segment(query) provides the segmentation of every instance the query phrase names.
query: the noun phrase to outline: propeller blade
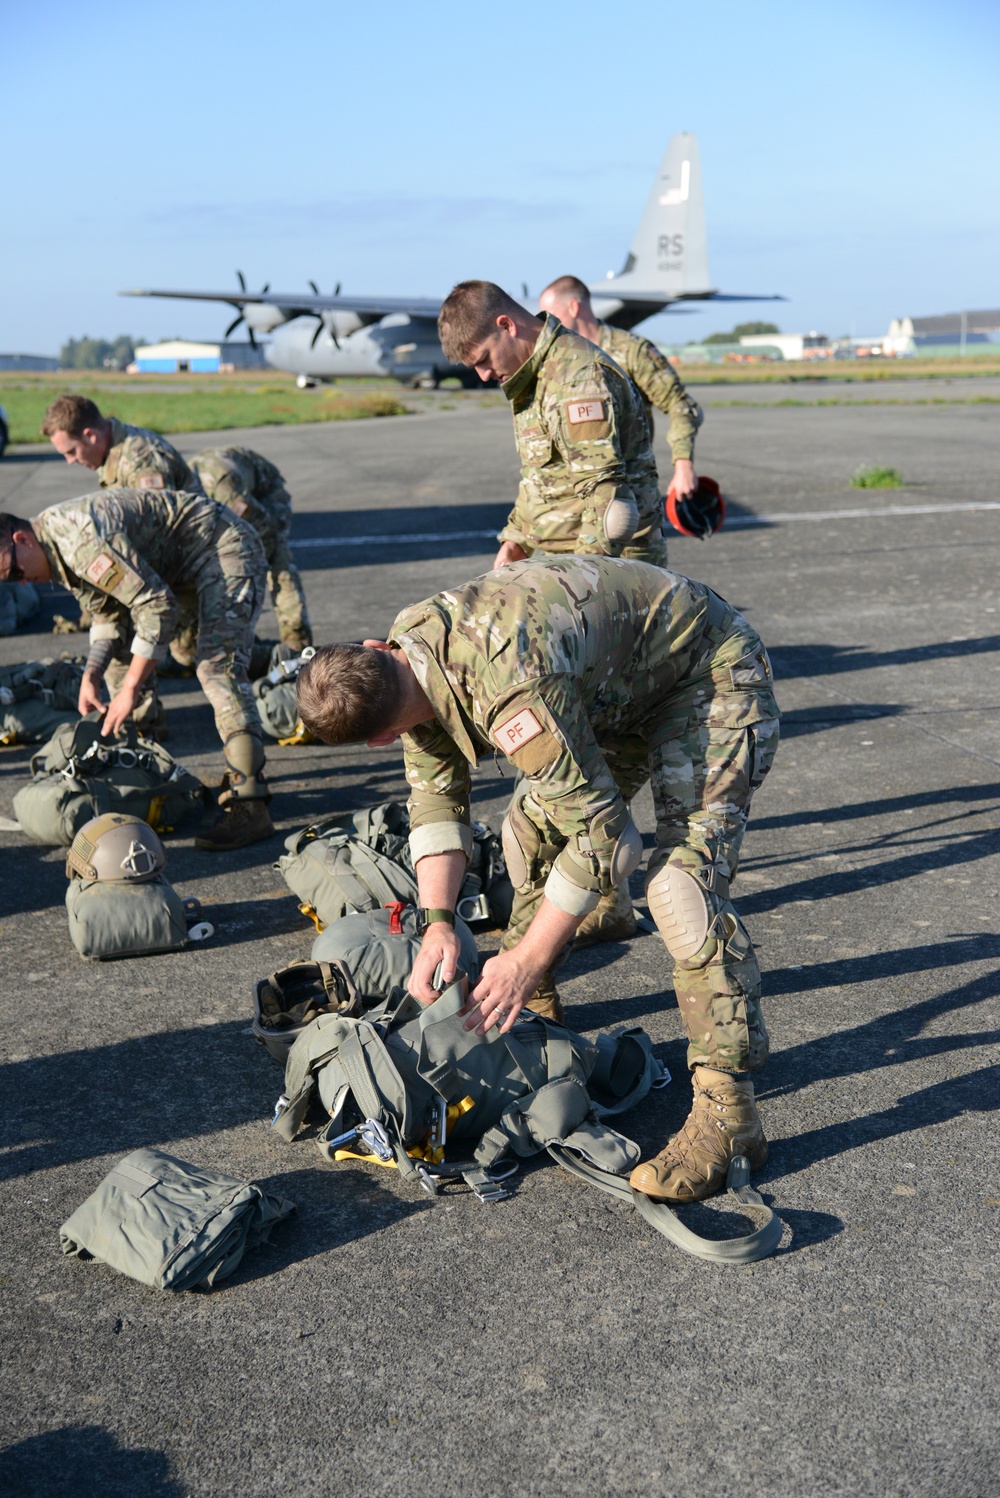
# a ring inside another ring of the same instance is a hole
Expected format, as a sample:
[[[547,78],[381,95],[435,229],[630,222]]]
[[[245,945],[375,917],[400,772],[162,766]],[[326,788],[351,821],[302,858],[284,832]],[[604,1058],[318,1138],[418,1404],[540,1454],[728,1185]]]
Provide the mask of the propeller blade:
[[[314,294],[318,296],[321,294],[317,285],[315,281],[309,280],[307,284],[310,286]]]
[[[339,296],[341,291],[341,287],[342,283],[338,281],[335,287],[334,292],[334,296]]]
[[[225,331],[224,337],[228,339],[243,320],[243,315],[241,311]]]
[[[268,281],[261,289],[261,295],[265,294],[269,291],[269,287],[270,283]]]
[[[256,349],[258,347],[255,335],[254,330],[251,324],[247,323],[247,329],[251,345]]]
[[[242,291],[246,292],[246,282],[243,273],[237,269],[236,274]]]
[[[324,329],[325,325],[323,320],[321,317],[317,319],[317,327],[311,340],[310,348],[315,348],[317,342]]]
[[[529,299],[529,288],[527,282],[522,281],[522,293],[526,301]]]

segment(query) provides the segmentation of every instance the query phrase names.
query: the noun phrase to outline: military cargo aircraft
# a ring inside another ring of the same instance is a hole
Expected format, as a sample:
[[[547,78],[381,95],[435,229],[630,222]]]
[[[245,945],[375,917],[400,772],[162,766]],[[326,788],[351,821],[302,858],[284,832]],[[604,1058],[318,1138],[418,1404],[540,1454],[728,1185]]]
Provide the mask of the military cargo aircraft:
[[[448,364],[438,340],[436,322],[442,299],[342,295],[339,284],[331,295],[323,295],[311,281],[312,294],[277,294],[266,285],[258,292],[249,292],[239,271],[240,292],[135,290],[121,294],[229,303],[238,313],[225,332],[228,337],[242,321],[253,343],[257,334],[272,334],[264,352],[272,366],[296,374],[301,387],[342,376],[386,375],[410,385],[435,386],[444,378],[456,375],[466,386],[479,384],[474,372]],[[710,286],[698,140],[692,133],[677,133],[669,141],[623,269],[592,285],[594,311],[599,318],[627,329],[679,302],[783,300],[778,296],[724,293]],[[567,270],[557,265],[554,274]]]

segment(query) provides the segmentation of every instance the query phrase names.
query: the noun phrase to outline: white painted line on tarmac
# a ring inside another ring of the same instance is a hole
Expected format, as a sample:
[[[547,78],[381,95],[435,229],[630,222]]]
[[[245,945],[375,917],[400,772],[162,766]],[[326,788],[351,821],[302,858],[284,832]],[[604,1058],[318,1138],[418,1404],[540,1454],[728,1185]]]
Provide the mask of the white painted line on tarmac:
[[[898,517],[932,514],[1000,510],[1000,502],[983,501],[957,504],[933,504],[913,506],[892,505],[876,509],[858,508],[811,512],[778,512],[772,514],[739,516],[726,520],[725,529],[744,528],[761,525],[778,525],[791,522]],[[427,533],[316,537],[292,539],[291,546],[301,549],[354,546],[415,545],[467,539],[484,539],[497,540],[497,531],[490,529]]]

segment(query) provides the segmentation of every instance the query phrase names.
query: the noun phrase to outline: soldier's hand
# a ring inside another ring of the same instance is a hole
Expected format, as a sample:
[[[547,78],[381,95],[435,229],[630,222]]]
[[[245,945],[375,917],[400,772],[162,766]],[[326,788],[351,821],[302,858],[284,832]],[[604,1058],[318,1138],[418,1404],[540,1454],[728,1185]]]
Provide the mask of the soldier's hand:
[[[77,710],[83,717],[94,710],[103,715],[106,710],[101,694],[101,679],[85,672],[82,679],[78,699]]]
[[[493,564],[493,571],[498,569],[509,563],[527,559],[527,552],[515,541],[506,541],[499,548]]]
[[[698,481],[693,462],[689,460],[680,459],[675,462],[672,480],[670,487],[679,501],[692,496],[697,492]]]
[[[496,1024],[500,1024],[500,1033],[505,1034],[512,1028],[525,1004],[535,992],[544,970],[528,965],[515,949],[500,952],[485,963],[479,980],[472,992],[470,1001],[473,1006],[465,1023],[465,1029],[476,1029],[483,1035]]]
[[[457,934],[446,922],[435,922],[427,927],[408,982],[408,992],[422,1004],[432,1004],[440,995],[441,989],[435,989],[432,985],[434,975],[439,963],[443,963],[441,983],[444,988],[454,980],[456,971],[460,965],[461,947]]]
[[[134,712],[140,695],[140,690],[125,682],[114,697],[105,712],[101,732],[101,737],[109,737],[117,734]]]

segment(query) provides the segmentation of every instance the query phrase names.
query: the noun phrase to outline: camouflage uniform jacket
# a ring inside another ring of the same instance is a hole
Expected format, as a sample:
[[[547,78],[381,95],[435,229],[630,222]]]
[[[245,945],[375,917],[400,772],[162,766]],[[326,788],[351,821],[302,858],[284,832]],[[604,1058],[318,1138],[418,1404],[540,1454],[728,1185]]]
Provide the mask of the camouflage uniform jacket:
[[[204,496],[170,490],[154,492],[118,488],[102,491],[47,508],[31,524],[52,569],[53,579],[70,589],[92,615],[91,640],[122,640],[130,618],[135,633],[129,648],[133,655],[162,661],[176,628],[179,610],[175,590],[197,591],[200,570],[229,526],[245,531],[264,568],[260,541],[253,529]]]
[[[192,458],[192,466],[205,493],[259,529],[271,529],[274,523],[283,524],[290,521],[291,502],[281,472],[260,454],[243,447],[207,449]]]
[[[513,410],[515,437],[522,468],[521,483],[513,511],[500,535],[501,541],[515,541],[528,551],[613,554],[621,548],[607,539],[604,522],[610,504],[616,499],[635,503],[639,518],[631,543],[661,529],[662,508],[648,422],[638,392],[617,364],[589,341],[567,331],[548,314],[531,356],[501,387]]]
[[[630,377],[642,396],[652,433],[652,410],[654,406],[669,417],[667,438],[674,462],[693,459],[695,435],[702,418],[700,407],[688,394],[669,361],[652,342],[634,333],[601,322],[598,343]]]
[[[201,483],[185,460],[164,437],[142,428],[125,424],[112,416],[111,420],[111,444],[103,464],[97,471],[98,482],[105,488],[173,489],[198,494],[202,492]]]
[[[575,910],[574,897],[606,876],[614,846],[627,818],[625,804],[605,754],[626,741],[656,744],[682,732],[694,716],[712,726],[739,728],[778,717],[769,660],[756,632],[738,612],[704,585],[648,564],[588,555],[515,563],[402,611],[393,624],[389,640],[403,650],[437,716],[402,736],[409,791],[413,859],[461,847],[470,853],[470,766],[487,753],[503,752],[524,775],[535,821],[550,829],[549,842],[562,845],[545,891],[562,909]]]

